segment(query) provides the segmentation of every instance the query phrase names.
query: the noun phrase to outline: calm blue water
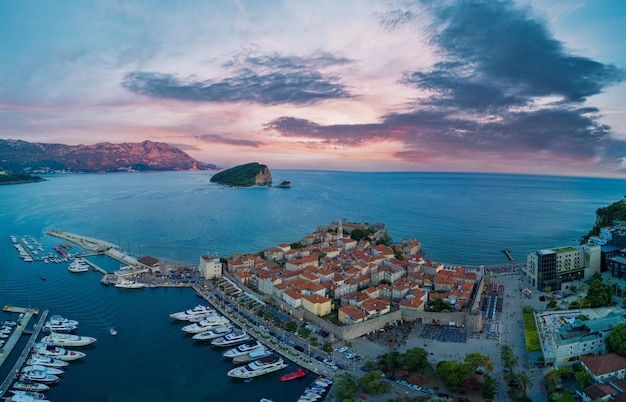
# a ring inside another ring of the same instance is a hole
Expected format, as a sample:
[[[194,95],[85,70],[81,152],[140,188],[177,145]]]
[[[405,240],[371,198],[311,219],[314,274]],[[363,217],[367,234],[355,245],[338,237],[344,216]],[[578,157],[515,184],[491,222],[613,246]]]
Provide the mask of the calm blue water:
[[[596,210],[622,198],[626,192],[624,180],[610,179],[450,173],[356,173],[313,171],[273,171],[274,177],[292,181],[292,189],[265,188],[231,189],[208,183],[212,172],[169,172],[130,174],[94,174],[49,176],[45,183],[0,186],[0,304],[39,307],[81,321],[79,334],[98,337],[97,345],[86,349],[87,358],[71,367],[47,396],[54,401],[215,401],[256,401],[263,396],[279,401],[293,401],[306,385],[302,382],[278,383],[279,372],[244,384],[230,380],[225,374],[232,364],[221,357],[219,348],[194,344],[167,315],[192,306],[200,301],[190,289],[146,289],[135,292],[100,286],[98,273],[69,274],[65,265],[21,262],[10,241],[9,235],[36,237],[47,250],[60,241],[44,234],[52,228],[115,242],[134,255],[150,255],[163,259],[196,265],[200,255],[208,253],[227,256],[235,252],[254,252],[284,242],[295,242],[321,225],[342,219],[359,222],[385,222],[392,238],[413,237],[421,241],[427,258],[453,264],[496,264],[508,262],[500,250],[507,247],[515,258],[524,262],[526,254],[540,248],[577,244],[593,225]],[[102,257],[93,261],[112,270],[120,265]],[[108,326],[116,326],[119,336],[108,335]],[[10,366],[5,364],[0,371],[3,378]]]

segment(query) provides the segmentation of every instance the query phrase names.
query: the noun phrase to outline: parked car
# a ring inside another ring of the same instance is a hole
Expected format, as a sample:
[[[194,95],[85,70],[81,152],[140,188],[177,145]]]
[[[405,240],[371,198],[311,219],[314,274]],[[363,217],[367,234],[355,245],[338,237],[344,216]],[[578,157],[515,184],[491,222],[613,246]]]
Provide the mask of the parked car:
[[[350,349],[346,346],[342,347],[339,348],[335,350],[338,352],[343,353],[349,350]]]
[[[295,349],[299,351],[300,352],[304,352],[304,348],[299,345],[295,345],[294,348]]]
[[[324,358],[322,356],[316,355],[314,358],[320,362],[323,362],[324,360]]]

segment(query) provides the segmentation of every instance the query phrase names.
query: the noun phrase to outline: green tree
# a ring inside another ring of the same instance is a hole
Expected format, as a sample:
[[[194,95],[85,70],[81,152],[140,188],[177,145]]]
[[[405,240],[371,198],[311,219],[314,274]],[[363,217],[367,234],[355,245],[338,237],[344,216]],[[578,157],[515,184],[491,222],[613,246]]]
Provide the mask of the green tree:
[[[531,380],[529,376],[525,374],[520,374],[519,377],[519,381],[521,388],[522,386],[524,396],[527,396],[527,386],[531,384],[532,384]]]
[[[400,363],[399,364],[400,358],[400,353],[397,351],[390,351],[384,355],[384,360],[387,367],[387,370],[392,371],[399,367]]]
[[[357,381],[358,386],[368,393],[373,394],[387,393],[391,391],[392,385],[389,381],[385,379],[383,373],[378,370],[373,370],[368,372]]]
[[[488,356],[483,355],[479,353],[471,353],[465,357],[464,361],[471,366],[473,370],[475,370],[480,367],[484,367],[489,372],[493,371],[493,364],[491,360]]]
[[[613,328],[611,333],[607,339],[607,343],[609,350],[614,352],[622,356],[626,357],[626,324],[620,324]]]
[[[605,284],[601,278],[594,278],[591,282],[585,298],[585,302],[588,306],[593,308],[611,305],[612,299],[611,295],[612,291],[610,286]]]
[[[552,369],[546,373],[543,378],[543,383],[547,390],[551,392],[553,392],[555,387],[559,384],[561,383],[561,378],[560,373],[558,369]]]
[[[335,395],[341,400],[349,399],[350,400],[356,396],[358,391],[358,386],[350,374],[344,374],[338,377],[333,388]]]
[[[301,338],[305,339],[309,337],[311,333],[311,330],[305,327],[299,329],[298,333]]]
[[[327,353],[332,353],[333,349],[331,344],[329,342],[325,342],[322,347],[322,351],[326,352]],[[312,338],[312,340],[315,339],[317,338]]]
[[[481,388],[481,396],[485,399],[490,400],[494,398],[495,397],[496,389],[496,382],[494,378],[490,376],[487,376],[484,381]]]
[[[290,332],[294,332],[297,330],[298,326],[296,322],[292,321],[288,321],[285,325],[285,329]]]
[[[422,348],[417,347],[408,350],[408,351],[398,357],[398,362],[401,368],[407,371],[412,372],[422,372],[428,365],[428,352]]]
[[[593,384],[593,379],[590,373],[585,370],[579,370],[581,371],[577,371],[574,375],[576,382],[580,387],[585,388]]]
[[[458,362],[453,360],[447,361],[440,361],[437,366],[436,371],[437,376],[439,376],[453,392],[457,392],[462,380],[472,373],[472,367],[468,364]]]

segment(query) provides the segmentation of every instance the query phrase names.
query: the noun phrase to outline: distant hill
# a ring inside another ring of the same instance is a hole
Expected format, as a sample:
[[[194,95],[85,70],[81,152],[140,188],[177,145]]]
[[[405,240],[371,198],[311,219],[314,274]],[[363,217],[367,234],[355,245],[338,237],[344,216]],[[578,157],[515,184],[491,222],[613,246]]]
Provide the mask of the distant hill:
[[[272,182],[272,177],[268,167],[257,162],[249,163],[248,164],[240,165],[227,169],[215,174],[210,180],[212,182],[232,186],[240,187],[263,186],[271,186]]]
[[[8,172],[0,171],[0,185],[11,184],[15,184],[36,182],[45,181],[42,177],[25,174],[20,174],[22,173],[15,174]]]
[[[73,146],[60,144],[34,143],[18,140],[0,140],[0,169],[16,173],[49,173],[62,171],[77,172],[149,171],[160,170],[210,170],[217,169],[216,165],[201,163],[178,148],[165,143],[146,141],[139,143],[125,143],[115,144],[106,142],[93,145],[79,145]]]

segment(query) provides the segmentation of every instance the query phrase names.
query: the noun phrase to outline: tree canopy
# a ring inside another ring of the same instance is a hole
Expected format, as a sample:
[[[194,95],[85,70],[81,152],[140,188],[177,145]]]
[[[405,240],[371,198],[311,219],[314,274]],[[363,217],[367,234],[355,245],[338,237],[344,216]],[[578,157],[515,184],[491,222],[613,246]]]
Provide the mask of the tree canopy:
[[[626,324],[620,324],[613,329],[607,340],[608,349],[622,356],[626,357]]]

